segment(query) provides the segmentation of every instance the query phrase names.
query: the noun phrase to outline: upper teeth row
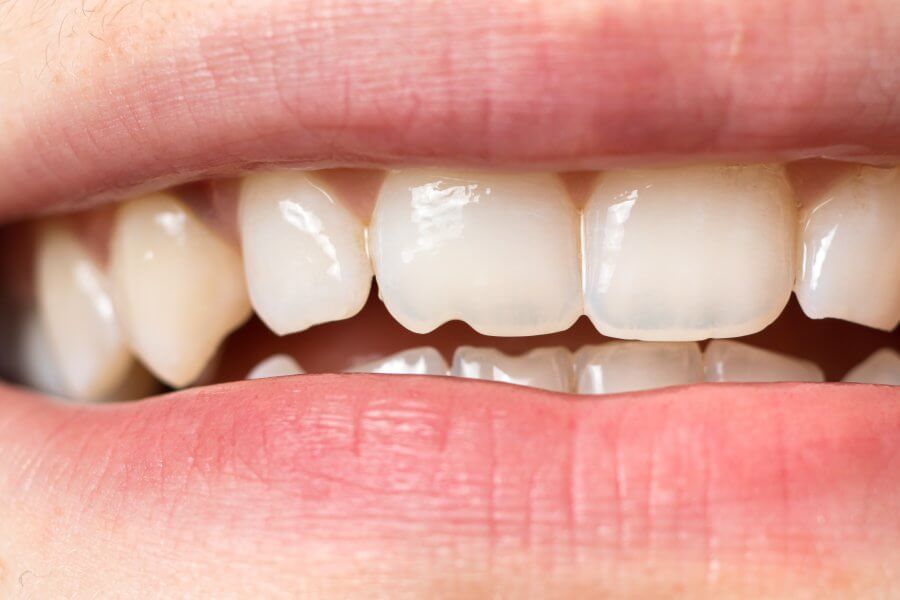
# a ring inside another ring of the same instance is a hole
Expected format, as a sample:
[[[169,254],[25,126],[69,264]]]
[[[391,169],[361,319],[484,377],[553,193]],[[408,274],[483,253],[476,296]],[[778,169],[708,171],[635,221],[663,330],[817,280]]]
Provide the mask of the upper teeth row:
[[[248,317],[252,307],[272,330],[282,335],[355,314],[365,303],[374,273],[387,308],[403,326],[422,333],[455,318],[488,335],[533,335],[566,329],[584,312],[604,335],[638,340],[696,340],[744,335],[763,329],[778,316],[794,289],[806,313],[814,318],[837,317],[889,330],[900,321],[900,169],[857,168],[825,192],[804,200],[801,209],[782,167],[756,165],[627,170],[604,173],[580,210],[557,175],[407,170],[388,173],[368,223],[316,173],[276,172],[251,175],[243,180],[238,213],[241,250],[205,223],[180,200],[168,192],[126,202],[118,210],[112,232],[108,271],[95,262],[72,232],[58,223],[44,228],[36,267],[40,316],[73,396],[95,397],[108,393],[132,366],[131,351],[162,380],[179,387],[199,376],[226,335]]]

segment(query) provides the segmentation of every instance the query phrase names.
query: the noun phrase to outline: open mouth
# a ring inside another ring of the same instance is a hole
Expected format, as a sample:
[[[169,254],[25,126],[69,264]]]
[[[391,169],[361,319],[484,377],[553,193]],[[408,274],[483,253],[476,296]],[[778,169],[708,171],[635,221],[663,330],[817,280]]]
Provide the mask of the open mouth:
[[[192,54],[186,50],[168,67],[143,56],[141,80],[110,70],[94,105],[35,107],[0,145],[0,163],[13,185],[0,191],[3,389],[0,393],[0,456],[12,457],[0,477],[16,506],[27,506],[32,488],[85,500],[75,528],[65,515],[51,520],[108,546],[107,525],[128,540],[153,535],[177,545],[225,548],[278,581],[288,565],[303,565],[300,588],[352,594],[347,572],[391,579],[385,590],[485,593],[483,577],[500,577],[502,590],[522,590],[516,570],[532,562],[553,576],[550,590],[616,589],[612,579],[653,596],[680,584],[749,589],[866,589],[900,553],[900,440],[900,339],[900,179],[888,104],[868,100],[868,113],[801,78],[786,78],[795,98],[822,91],[822,123],[775,93],[762,117],[754,84],[782,65],[764,49],[778,37],[742,28],[722,51],[721,31],[701,45],[752,65],[721,106],[691,92],[699,87],[724,85],[725,75],[696,70],[660,85],[681,103],[657,102],[646,90],[669,66],[639,35],[649,24],[616,17],[619,38],[644,49],[607,70],[604,100],[587,102],[586,57],[612,51],[573,15],[535,20],[512,9],[484,17],[497,26],[491,78],[428,80],[424,70],[477,58],[465,44],[444,46],[430,28],[410,28],[402,46],[357,63],[353,18],[384,27],[389,16],[350,8],[324,20],[346,41],[330,47],[321,29],[275,23],[272,33],[244,39],[249,66],[227,61],[219,52],[260,21],[216,22],[198,45],[216,93],[187,75]],[[316,49],[322,63],[291,76],[260,74],[279,64],[273,38]],[[59,556],[59,540],[35,542],[41,534],[0,525],[0,536]],[[326,89],[309,93],[309,82],[329,60],[349,68]],[[533,55],[507,53],[518,37],[538,28],[544,37]],[[422,88],[375,78],[393,60]],[[469,9],[435,6],[407,18],[427,23]],[[865,91],[869,69],[834,60]],[[219,590],[218,566],[193,580],[205,590]],[[422,578],[395,577],[394,564],[422,565]],[[247,118],[245,85],[252,79],[257,110]],[[372,567],[384,546],[397,556]],[[181,569],[190,550],[170,559]],[[160,124],[154,136],[140,119]],[[5,547],[0,541],[0,591]],[[4,152],[9,139],[23,152]]]

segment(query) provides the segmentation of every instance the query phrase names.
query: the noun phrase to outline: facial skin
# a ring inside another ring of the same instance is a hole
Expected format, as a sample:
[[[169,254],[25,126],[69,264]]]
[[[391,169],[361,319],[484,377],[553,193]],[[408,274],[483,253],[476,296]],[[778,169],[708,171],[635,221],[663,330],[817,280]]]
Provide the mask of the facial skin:
[[[545,596],[700,597],[892,596],[900,586],[900,440],[900,406],[893,391],[866,391],[878,418],[858,413],[861,392],[842,387],[822,412],[805,386],[772,386],[723,410],[730,388],[688,399],[676,392],[643,395],[635,404],[563,403],[547,395],[467,382],[428,401],[416,382],[369,378],[354,384],[367,402],[342,405],[334,376],[204,391],[187,414],[173,410],[178,394],[153,404],[73,410],[4,386],[0,400],[0,597],[286,596],[373,597]],[[761,2],[714,0],[549,1],[219,0],[14,0],[0,3],[0,214],[4,220],[103,200],[192,178],[272,164],[307,166],[437,164],[517,167],[594,168],[626,162],[719,157],[782,160],[811,156],[896,162],[900,133],[896,56],[900,56],[900,6],[894,1],[806,0]],[[515,412],[495,408],[505,398],[521,403]],[[396,419],[413,413],[416,427],[399,427]],[[647,424],[662,413],[670,420],[664,427]],[[237,418],[249,403],[257,419]]]

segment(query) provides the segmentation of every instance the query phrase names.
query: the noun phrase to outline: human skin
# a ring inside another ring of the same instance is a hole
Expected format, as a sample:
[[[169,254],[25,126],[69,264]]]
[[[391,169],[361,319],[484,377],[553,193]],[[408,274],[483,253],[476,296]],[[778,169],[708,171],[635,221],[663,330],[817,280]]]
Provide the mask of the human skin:
[[[0,597],[324,596],[455,597],[463,596],[770,597],[891,597],[900,591],[900,401],[892,388],[840,385],[697,386],[600,400],[568,397],[490,383],[365,376],[309,376],[298,379],[237,383],[119,406],[67,407],[5,385],[0,392]],[[891,1],[643,1],[292,2],[278,1],[15,1],[0,3],[0,215],[6,219],[97,202],[195,177],[284,164],[312,167],[432,163],[503,167],[597,168],[612,164],[725,157],[772,161],[823,155],[867,161],[896,158],[900,141],[900,81],[894,58],[900,54],[900,6]]]

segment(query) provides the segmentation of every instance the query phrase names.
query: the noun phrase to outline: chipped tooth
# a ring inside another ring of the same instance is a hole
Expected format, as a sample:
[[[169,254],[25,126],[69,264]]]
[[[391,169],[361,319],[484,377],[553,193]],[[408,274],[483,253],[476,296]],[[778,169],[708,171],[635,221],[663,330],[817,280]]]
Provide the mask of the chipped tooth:
[[[247,380],[305,374],[305,372],[296,361],[294,358],[286,354],[274,354],[261,361],[255,366],[250,371],[245,378]]]
[[[900,353],[890,348],[881,348],[847,373],[843,379],[844,382],[863,383],[900,386]]]
[[[550,174],[461,173],[442,170],[408,170],[388,174],[380,193],[369,232],[370,249],[381,296],[389,312],[405,327],[417,333],[427,333],[448,320],[461,319],[483,334],[501,336],[525,336],[567,329],[580,314],[579,216],[560,178]]]
[[[41,228],[38,240],[36,262],[36,292],[39,314],[58,368],[63,379],[66,396],[79,399],[98,400],[105,398],[122,384],[134,362],[118,325],[107,278],[72,231],[60,223],[47,223]]]
[[[111,240],[111,276],[117,313],[133,350],[154,374],[174,387],[182,387],[198,377],[227,334],[241,324],[250,314],[240,257],[237,251],[203,223],[181,202],[169,194],[157,194],[123,204],[117,212]]]
[[[575,355],[574,363],[578,394],[602,394],[626,392],[703,382],[703,364],[700,349],[696,343],[634,342],[611,342],[602,345],[582,347]]]
[[[747,166],[704,166],[680,168],[611,171],[602,175],[584,210],[585,264],[585,312],[602,334],[627,339],[685,341],[744,335],[761,330],[777,317],[789,299],[792,286],[796,209],[782,168],[763,165]]]
[[[243,181],[238,215],[249,295],[256,312],[271,330],[280,335],[301,331],[317,324],[351,317],[365,305],[371,284],[372,272],[366,249],[364,226],[335,196],[322,181],[308,173],[285,171],[251,175]]]
[[[561,392],[571,392],[573,388],[572,358],[569,351],[561,347],[539,348],[520,356],[509,356],[495,349],[461,346],[455,352],[450,374],[455,376],[517,384]]]
[[[714,340],[709,343],[704,352],[704,359],[706,382],[825,382],[824,373],[818,365],[810,361],[758,348],[732,340]]]
[[[900,321],[900,168],[886,169],[858,167],[816,199],[805,199],[801,212],[799,242],[800,250],[795,291],[805,315],[815,319],[833,317],[888,331],[893,330]]]
[[[420,347],[401,352],[351,368],[347,372],[360,373],[389,374],[430,375],[448,375],[449,367],[445,359],[434,347]]]

